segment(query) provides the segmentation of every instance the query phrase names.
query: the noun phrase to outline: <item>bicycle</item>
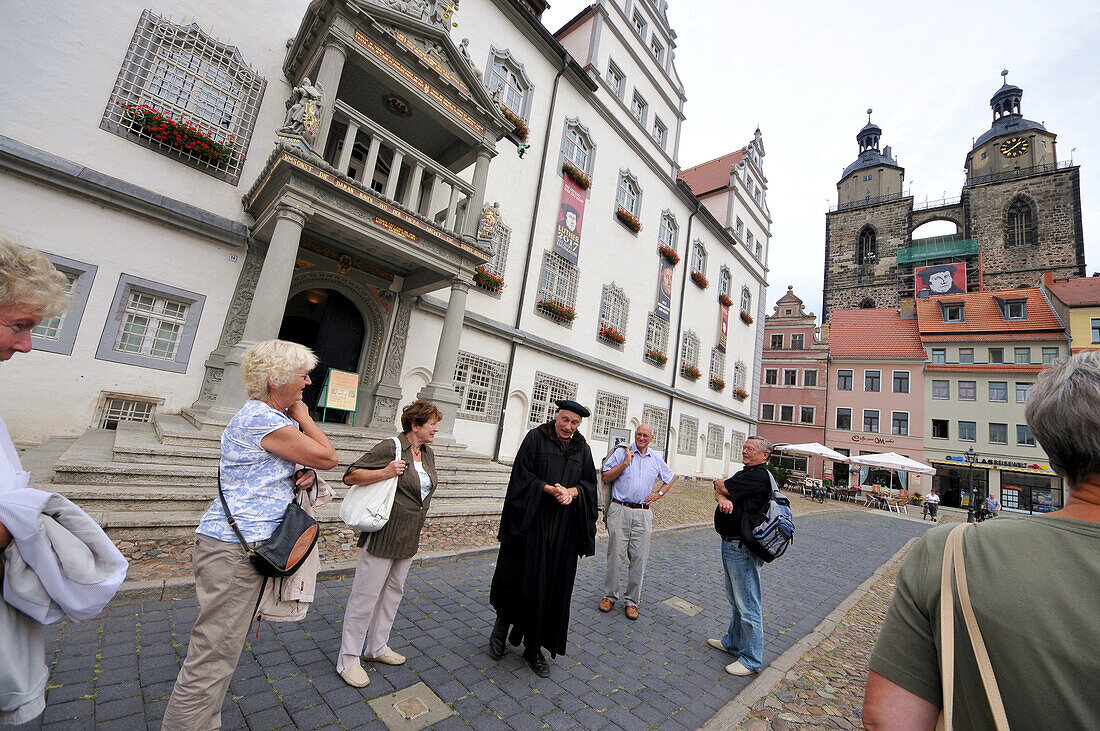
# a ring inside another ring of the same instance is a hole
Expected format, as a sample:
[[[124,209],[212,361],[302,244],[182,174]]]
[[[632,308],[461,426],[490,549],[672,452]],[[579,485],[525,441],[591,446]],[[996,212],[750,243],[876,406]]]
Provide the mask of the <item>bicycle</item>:
[[[812,487],[810,498],[812,500],[824,504],[828,494],[828,489],[823,485],[816,485]]]

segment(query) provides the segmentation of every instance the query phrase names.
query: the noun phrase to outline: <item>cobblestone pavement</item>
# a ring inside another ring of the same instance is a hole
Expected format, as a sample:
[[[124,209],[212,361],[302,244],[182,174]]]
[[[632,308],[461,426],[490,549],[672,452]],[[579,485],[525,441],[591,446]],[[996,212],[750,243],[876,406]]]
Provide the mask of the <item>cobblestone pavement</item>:
[[[755,703],[739,728],[748,731],[786,731],[790,728],[821,729],[862,729],[861,711],[866,680],[868,662],[895,588],[897,574],[908,552],[894,562],[837,624],[836,628],[816,647],[805,654],[772,691]],[[958,522],[960,516],[944,515],[941,522]]]
[[[486,598],[495,557],[476,556],[416,568],[410,575],[390,645],[410,658],[404,667],[367,664],[372,683],[364,690],[347,687],[334,671],[341,620],[351,581],[340,579],[321,582],[316,603],[305,620],[291,624],[265,624],[251,633],[222,710],[226,729],[323,728],[385,728],[366,701],[424,682],[455,713],[432,728],[522,729],[535,728],[698,728],[752,680],[724,674],[729,657],[706,646],[705,639],[723,631],[728,621],[717,538],[709,528],[655,535],[639,621],[627,621],[617,606],[609,615],[597,612],[605,561],[601,554],[580,563],[572,608],[569,655],[552,660],[549,680],[538,680],[514,650],[497,662],[485,650],[493,613]],[[63,623],[49,627],[48,657],[52,670],[45,714],[28,728],[94,728],[123,729],[156,728],[163,713],[197,610],[194,599],[111,607],[103,618],[82,624]],[[764,568],[765,662],[770,662],[813,628],[910,538],[922,534],[929,524],[861,511],[831,511],[799,518],[797,540],[782,559]],[[702,609],[691,617],[661,602],[676,596]]]

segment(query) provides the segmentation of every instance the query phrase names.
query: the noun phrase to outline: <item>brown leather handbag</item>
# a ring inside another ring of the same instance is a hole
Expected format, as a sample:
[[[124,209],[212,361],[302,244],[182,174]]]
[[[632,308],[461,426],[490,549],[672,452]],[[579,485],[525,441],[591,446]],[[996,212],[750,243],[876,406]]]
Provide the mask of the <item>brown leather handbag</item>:
[[[284,577],[292,575],[298,570],[317,542],[319,535],[319,528],[315,519],[304,510],[297,501],[291,500],[280,523],[269,539],[251,546],[245,541],[230,511],[222,489],[219,470],[218,492],[229,524],[248,555],[250,561],[263,577]]]

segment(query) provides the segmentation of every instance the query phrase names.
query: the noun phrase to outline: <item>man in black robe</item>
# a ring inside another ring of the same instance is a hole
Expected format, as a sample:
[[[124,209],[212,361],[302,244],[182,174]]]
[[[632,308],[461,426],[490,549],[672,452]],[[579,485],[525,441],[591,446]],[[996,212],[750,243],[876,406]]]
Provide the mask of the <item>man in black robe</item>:
[[[498,615],[490,639],[490,653],[498,659],[504,654],[506,637],[514,645],[525,644],[524,658],[539,677],[548,677],[551,671],[541,648],[549,650],[552,657],[566,652],[570,602],[579,557],[594,555],[597,511],[596,475],[592,453],[584,437],[576,431],[582,418],[590,416],[589,410],[573,400],[556,401],[559,410],[554,419],[528,432],[516,455],[502,513],[498,538],[501,544],[489,598]]]

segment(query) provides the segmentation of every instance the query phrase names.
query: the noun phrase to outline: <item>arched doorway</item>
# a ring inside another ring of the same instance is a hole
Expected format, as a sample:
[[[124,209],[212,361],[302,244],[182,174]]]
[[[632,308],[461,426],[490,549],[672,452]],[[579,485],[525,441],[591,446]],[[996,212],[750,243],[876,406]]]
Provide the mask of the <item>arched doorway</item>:
[[[329,369],[358,372],[365,332],[365,325],[359,310],[351,300],[336,290],[313,288],[298,293],[288,300],[278,338],[300,343],[313,349],[319,359],[319,364],[311,375],[312,384],[304,390],[303,400],[313,412]],[[342,423],[349,421],[349,412],[327,411],[324,421]]]

